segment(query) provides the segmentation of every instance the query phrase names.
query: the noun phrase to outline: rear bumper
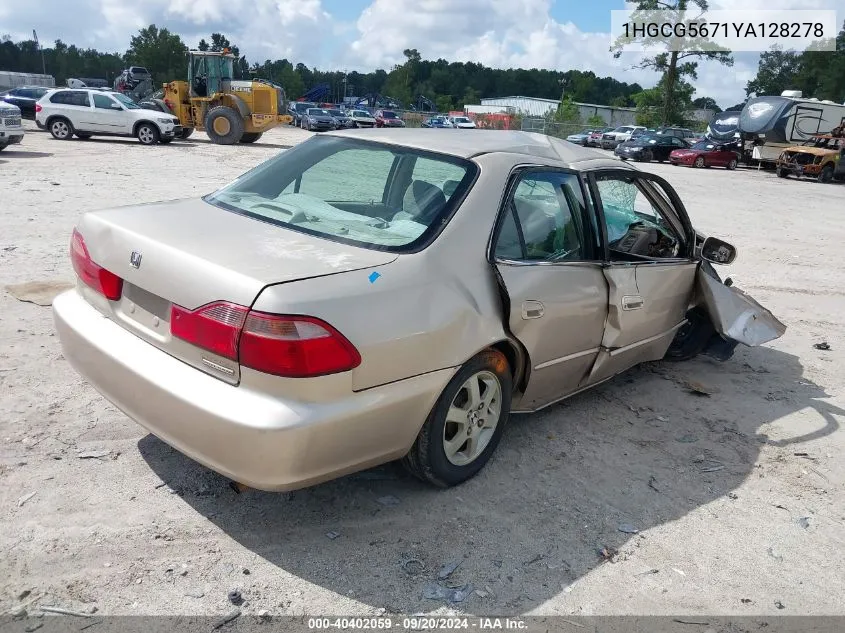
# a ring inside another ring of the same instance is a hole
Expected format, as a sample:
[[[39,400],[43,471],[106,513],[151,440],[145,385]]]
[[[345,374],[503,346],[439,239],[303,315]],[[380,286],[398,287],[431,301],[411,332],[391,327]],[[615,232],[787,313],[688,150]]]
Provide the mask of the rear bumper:
[[[241,386],[231,386],[192,367],[140,339],[96,311],[73,289],[57,297],[53,304],[54,321],[66,360],[112,403],[146,429],[192,459],[229,478],[255,488],[272,491],[297,489],[398,458],[408,452],[432,406],[456,370],[446,369],[355,393],[349,390],[336,400],[321,402],[285,398]],[[308,380],[349,380],[344,374]]]

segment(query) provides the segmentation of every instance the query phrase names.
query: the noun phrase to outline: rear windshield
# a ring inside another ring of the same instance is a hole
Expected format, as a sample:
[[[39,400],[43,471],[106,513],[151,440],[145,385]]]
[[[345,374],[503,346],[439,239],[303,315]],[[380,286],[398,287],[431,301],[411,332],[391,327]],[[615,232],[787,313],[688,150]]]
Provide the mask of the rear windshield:
[[[391,118],[396,118],[396,114],[394,112],[388,111],[383,111],[382,115],[383,117],[384,118],[388,118],[393,119]]]
[[[396,146],[328,135],[314,137],[264,163],[222,189],[204,198],[211,204],[270,223],[332,240],[372,249],[399,253],[416,250],[433,240],[473,182],[478,170],[474,163],[463,159]]]

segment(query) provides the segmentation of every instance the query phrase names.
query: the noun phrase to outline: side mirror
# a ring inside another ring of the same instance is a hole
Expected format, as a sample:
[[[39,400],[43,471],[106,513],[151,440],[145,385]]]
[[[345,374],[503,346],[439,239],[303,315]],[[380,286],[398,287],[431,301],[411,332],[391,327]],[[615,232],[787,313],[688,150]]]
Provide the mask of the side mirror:
[[[736,258],[737,252],[734,246],[722,240],[712,237],[707,237],[704,241],[701,248],[701,258],[713,264],[731,264]]]

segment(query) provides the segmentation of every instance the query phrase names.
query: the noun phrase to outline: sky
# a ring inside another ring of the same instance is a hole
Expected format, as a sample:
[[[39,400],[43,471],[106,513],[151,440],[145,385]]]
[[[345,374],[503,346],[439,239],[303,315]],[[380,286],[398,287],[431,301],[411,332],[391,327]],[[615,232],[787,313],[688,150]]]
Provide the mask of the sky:
[[[13,40],[28,39],[35,28],[42,44],[61,38],[65,43],[123,53],[136,30],[152,23],[180,34],[190,47],[213,32],[223,32],[250,62],[284,58],[322,69],[366,72],[378,68],[388,69],[403,60],[403,49],[416,48],[424,58],[479,62],[495,68],[543,68],[561,70],[578,69],[650,87],[659,79],[656,72],[632,68],[642,55],[628,52],[616,61],[610,53],[610,10],[627,8],[624,0],[32,0],[0,3],[0,36],[8,34]],[[734,67],[728,69],[712,61],[700,65],[695,96],[711,96],[724,108],[744,100],[746,83],[756,75],[758,53],[736,53]],[[845,17],[845,0],[710,0],[710,9],[836,9],[840,25]]]

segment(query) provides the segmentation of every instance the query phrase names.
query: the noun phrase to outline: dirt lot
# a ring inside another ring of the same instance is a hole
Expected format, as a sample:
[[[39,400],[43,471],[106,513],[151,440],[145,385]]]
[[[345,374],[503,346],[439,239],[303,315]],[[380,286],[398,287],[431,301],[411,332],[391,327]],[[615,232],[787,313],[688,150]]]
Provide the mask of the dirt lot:
[[[845,259],[845,186],[781,180],[766,172],[685,169],[653,164],[649,168],[677,186],[697,226],[738,244],[741,256],[727,273],[789,325],[785,337],[763,348],[742,348],[727,364],[703,359],[684,364],[653,363],[539,414],[514,417],[493,460],[479,477],[451,491],[431,490],[390,466],[289,495],[231,491],[226,481],[180,455],[127,419],[79,378],[63,359],[47,307],[20,301],[2,288],[30,281],[61,285],[73,279],[66,248],[74,222],[85,210],[204,194],[308,135],[294,128],[275,130],[254,146],[217,147],[203,138],[146,149],[133,140],[56,141],[31,127],[21,147],[0,153],[0,549],[0,613],[38,604],[111,614],[223,614],[231,608],[226,593],[237,588],[248,602],[243,613],[345,614],[439,612],[547,614],[845,614],[842,571],[845,566],[845,433],[839,427],[845,413]],[[461,562],[448,581],[457,587],[472,585],[476,591],[458,605],[424,596],[443,565]],[[714,391],[710,397],[692,394],[684,384],[692,379]],[[620,552],[608,562],[598,554],[602,547]],[[824,340],[830,351],[813,348]]]

